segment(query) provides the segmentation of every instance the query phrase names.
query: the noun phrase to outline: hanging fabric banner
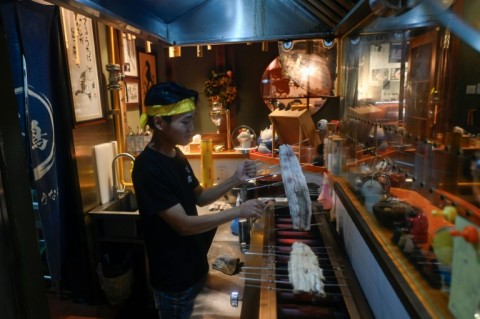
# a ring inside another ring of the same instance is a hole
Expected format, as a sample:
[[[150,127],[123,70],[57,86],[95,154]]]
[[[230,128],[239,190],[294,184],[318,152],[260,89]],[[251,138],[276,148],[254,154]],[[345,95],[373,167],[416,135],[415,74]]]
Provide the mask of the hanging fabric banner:
[[[55,105],[57,88],[53,86],[55,74],[52,74],[55,52],[51,52],[53,41],[57,41],[58,7],[25,1],[16,1],[1,6],[2,21],[4,22],[9,45],[9,51],[20,122],[27,155],[29,157],[32,189],[37,192],[38,212],[42,227],[41,232],[46,245],[49,272],[53,289],[59,292],[62,275],[62,245],[63,241],[61,212],[62,202],[62,195],[59,191],[58,167],[56,157],[59,151],[56,145],[54,118],[54,108],[59,106]]]

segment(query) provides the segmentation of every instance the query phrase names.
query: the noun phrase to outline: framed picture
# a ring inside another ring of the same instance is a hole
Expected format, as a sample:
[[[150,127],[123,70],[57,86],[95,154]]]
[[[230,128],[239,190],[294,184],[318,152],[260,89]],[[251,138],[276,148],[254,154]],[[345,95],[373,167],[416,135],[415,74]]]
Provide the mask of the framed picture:
[[[104,117],[102,101],[101,79],[99,75],[99,63],[97,60],[97,39],[96,26],[90,18],[84,16],[62,8],[61,15],[64,33],[72,93],[73,104],[76,123],[100,119]]]
[[[121,45],[122,49],[121,50],[122,66],[123,74],[126,76],[137,77],[138,73],[137,58],[136,53],[135,38],[130,35],[126,34],[127,33],[120,32],[122,41],[121,40]]]
[[[391,63],[399,63],[401,62],[402,54],[402,45],[400,44],[391,44],[389,49],[389,53],[388,62]]]
[[[391,68],[390,71],[390,80],[400,80],[401,76],[401,68]]]
[[[127,78],[125,78],[125,83],[126,103],[127,107],[137,107],[138,109],[140,99],[140,95],[139,84],[137,79]]]
[[[372,81],[375,81],[382,82],[389,79],[389,69],[387,68],[381,68],[377,69],[372,69]]]
[[[144,100],[147,92],[154,83],[155,85],[157,81],[156,68],[156,60],[154,55],[141,52],[139,52],[139,71],[140,87],[141,105],[142,109],[145,107]]]

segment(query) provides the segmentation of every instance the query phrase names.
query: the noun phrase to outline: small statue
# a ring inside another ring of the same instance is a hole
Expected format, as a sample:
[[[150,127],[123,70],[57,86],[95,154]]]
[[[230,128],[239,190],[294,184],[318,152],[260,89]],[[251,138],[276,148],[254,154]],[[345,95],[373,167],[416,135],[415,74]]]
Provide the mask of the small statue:
[[[268,153],[272,151],[273,130],[273,128],[271,124],[269,127],[265,128],[265,130],[260,131],[260,135],[257,140],[259,147],[258,151],[264,153]],[[275,142],[277,142],[279,137],[275,137]]]
[[[242,129],[240,133],[238,134],[237,139],[240,143],[240,147],[243,148],[250,148],[251,146],[251,144],[254,139],[255,138],[253,134],[252,134],[246,129]]]

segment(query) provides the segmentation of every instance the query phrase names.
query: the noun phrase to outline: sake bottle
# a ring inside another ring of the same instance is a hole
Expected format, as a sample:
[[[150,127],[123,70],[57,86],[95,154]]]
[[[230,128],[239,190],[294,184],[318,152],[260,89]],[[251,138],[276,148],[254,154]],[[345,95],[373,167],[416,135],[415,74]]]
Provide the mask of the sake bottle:
[[[133,128],[129,127],[129,132],[127,136],[127,152],[133,155],[134,153],[135,155],[136,147],[136,141],[135,134],[132,129]]]
[[[149,125],[146,125],[145,128],[143,136],[144,142],[144,147],[146,147],[150,141],[151,139],[151,134]]]
[[[135,145],[136,149],[135,154],[137,155],[141,153],[143,151],[144,147],[144,137],[143,132],[141,128],[137,127],[137,132],[135,136]]]

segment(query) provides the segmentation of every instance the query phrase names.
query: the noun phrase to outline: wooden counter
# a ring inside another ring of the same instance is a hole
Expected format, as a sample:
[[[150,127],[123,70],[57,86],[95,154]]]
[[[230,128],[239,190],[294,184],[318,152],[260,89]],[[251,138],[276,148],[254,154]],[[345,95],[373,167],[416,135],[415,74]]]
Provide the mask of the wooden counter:
[[[225,150],[227,151],[218,152],[214,152],[212,153],[213,159],[239,159],[248,158],[250,154],[245,154],[232,150]],[[200,159],[202,153],[198,152],[187,152],[189,153],[184,153],[188,160],[189,159]]]

